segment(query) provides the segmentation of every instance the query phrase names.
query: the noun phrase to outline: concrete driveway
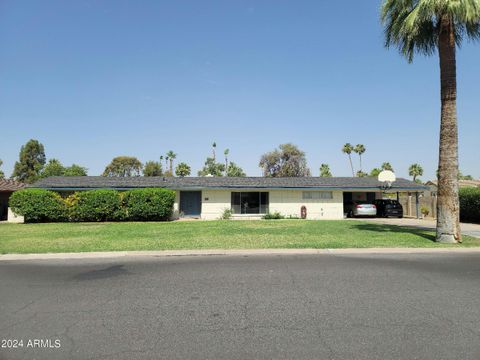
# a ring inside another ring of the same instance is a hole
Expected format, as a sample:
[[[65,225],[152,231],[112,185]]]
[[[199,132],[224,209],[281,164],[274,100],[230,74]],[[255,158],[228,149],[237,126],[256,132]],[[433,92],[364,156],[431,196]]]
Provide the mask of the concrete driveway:
[[[0,359],[83,359],[336,359],[436,359],[480,359],[480,253],[473,254],[333,255],[270,256],[133,257],[87,260],[0,261],[0,339],[23,340],[23,347],[0,349]],[[38,347],[27,347],[27,341],[43,340]]]
[[[390,225],[394,225],[424,229],[431,230],[435,230],[436,224],[435,220],[429,219],[404,218],[400,219],[396,218],[369,218],[361,219],[357,218],[354,220],[363,220],[378,223],[386,224]],[[461,223],[462,234],[467,235],[474,237],[480,238],[480,224]]]

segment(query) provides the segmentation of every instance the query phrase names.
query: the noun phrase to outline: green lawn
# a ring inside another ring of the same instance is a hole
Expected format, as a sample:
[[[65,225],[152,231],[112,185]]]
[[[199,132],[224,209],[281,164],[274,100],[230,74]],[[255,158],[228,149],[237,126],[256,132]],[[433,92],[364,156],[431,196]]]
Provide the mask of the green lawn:
[[[91,251],[157,250],[188,249],[242,249],[265,248],[357,248],[380,247],[431,247],[460,246],[465,247],[480,246],[480,239],[465,237],[462,245],[441,245],[433,242],[434,236],[432,232],[415,229],[408,229],[390,225],[385,225],[359,221],[313,221],[291,220],[273,220],[271,221],[202,221],[155,223],[65,223],[43,224],[0,224],[0,253],[86,252]]]

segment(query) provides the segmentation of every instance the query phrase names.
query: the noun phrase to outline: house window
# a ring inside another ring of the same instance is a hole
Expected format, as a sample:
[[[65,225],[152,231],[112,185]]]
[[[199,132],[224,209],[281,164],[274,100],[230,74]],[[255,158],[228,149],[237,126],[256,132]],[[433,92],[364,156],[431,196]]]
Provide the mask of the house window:
[[[231,197],[231,202],[232,210],[233,214],[265,214],[268,212],[269,200],[269,192],[232,192]]]
[[[329,199],[333,199],[333,193],[330,191],[304,191],[302,196],[304,200],[312,200]]]

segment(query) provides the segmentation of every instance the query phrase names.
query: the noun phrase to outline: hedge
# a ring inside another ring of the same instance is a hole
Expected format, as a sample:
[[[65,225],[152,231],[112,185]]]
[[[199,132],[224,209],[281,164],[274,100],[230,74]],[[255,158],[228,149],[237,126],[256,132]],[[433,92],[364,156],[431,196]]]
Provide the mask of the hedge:
[[[67,199],[69,203],[69,216],[72,221],[88,221],[92,222],[107,221],[119,221],[127,219],[125,210],[122,206],[122,201],[120,193],[115,190],[88,190],[90,191],[78,192],[74,194]]]
[[[460,215],[461,221],[468,222],[476,223],[480,223],[480,188],[475,188],[461,188],[459,192],[460,198]]]
[[[173,206],[175,199],[175,191],[163,189],[137,189],[124,192],[113,190],[95,190],[76,192],[65,198],[54,192],[40,189],[28,189],[15,192],[10,199],[10,206],[16,214],[24,216],[26,222],[60,222],[64,221],[81,222],[87,221],[91,222],[110,221],[162,221],[169,220],[173,212]]]
[[[50,191],[39,189],[25,189],[13,193],[9,200],[9,205],[14,213],[23,216],[26,222],[52,222],[65,221],[68,219],[66,205],[60,195]]]
[[[149,189],[138,189],[125,192],[124,197],[124,204],[126,211],[126,215],[129,220],[145,221],[168,220],[172,215],[175,198],[175,194],[173,191],[164,189],[156,189],[153,188]]]

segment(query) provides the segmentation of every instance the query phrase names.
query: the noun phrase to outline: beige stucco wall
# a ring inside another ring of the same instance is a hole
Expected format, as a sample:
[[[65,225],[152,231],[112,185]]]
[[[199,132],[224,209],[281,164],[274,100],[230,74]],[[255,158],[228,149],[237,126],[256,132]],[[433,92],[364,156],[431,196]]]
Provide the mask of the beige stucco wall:
[[[269,192],[270,194],[270,212],[274,212],[277,211],[286,216],[291,215],[300,217],[301,213],[301,207],[304,206],[307,208],[307,219],[343,219],[343,193],[340,191],[333,191],[333,199],[315,199],[303,200],[303,191],[299,190],[274,190]]]
[[[7,221],[10,223],[24,223],[24,217],[19,215],[17,215],[10,209],[12,208],[8,208],[8,210]]]
[[[343,195],[341,191],[333,191],[333,199],[307,200],[303,200],[302,190],[271,190],[269,191],[270,212],[277,211],[286,216],[291,215],[301,217],[301,208],[304,204],[307,209],[307,219],[343,219]],[[214,220],[220,218],[224,210],[231,208],[231,190],[202,190],[202,209],[201,218],[207,220]],[[179,209],[179,191],[177,191],[176,199],[174,207],[176,211]],[[243,215],[239,216],[234,216],[234,218],[261,218],[261,216],[250,216]]]
[[[225,209],[231,209],[231,191],[221,190],[202,190],[202,211],[201,218],[207,220],[212,220],[219,219]]]

